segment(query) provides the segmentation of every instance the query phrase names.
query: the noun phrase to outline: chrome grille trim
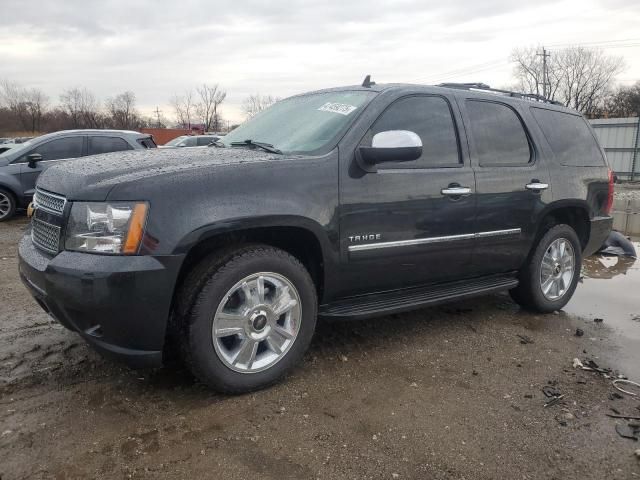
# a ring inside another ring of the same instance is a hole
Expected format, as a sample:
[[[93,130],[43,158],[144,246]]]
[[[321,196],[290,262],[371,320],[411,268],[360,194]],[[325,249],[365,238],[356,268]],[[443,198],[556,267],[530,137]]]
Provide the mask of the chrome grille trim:
[[[35,246],[50,253],[55,254],[59,253],[59,248],[61,228],[38,219],[34,217],[32,221],[31,239]]]
[[[34,205],[36,208],[40,208],[51,213],[62,215],[67,201],[65,197],[37,188],[34,197]]]

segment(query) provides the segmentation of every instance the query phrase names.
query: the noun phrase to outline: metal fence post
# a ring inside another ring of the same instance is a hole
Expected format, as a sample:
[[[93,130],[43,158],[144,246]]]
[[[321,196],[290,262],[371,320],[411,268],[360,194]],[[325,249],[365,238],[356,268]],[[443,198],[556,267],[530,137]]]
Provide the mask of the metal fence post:
[[[638,112],[638,120],[636,125],[635,140],[634,150],[633,154],[630,181],[634,181],[636,171],[636,167],[638,163],[638,152],[640,148],[640,112]]]

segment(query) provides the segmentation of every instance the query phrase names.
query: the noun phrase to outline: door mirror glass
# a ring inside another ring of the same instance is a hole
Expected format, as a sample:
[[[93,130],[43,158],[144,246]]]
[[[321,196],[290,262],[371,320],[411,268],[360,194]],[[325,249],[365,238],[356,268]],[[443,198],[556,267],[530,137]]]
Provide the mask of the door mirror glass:
[[[29,168],[36,168],[37,161],[38,162],[42,160],[42,155],[38,153],[33,153],[27,156],[27,160]]]
[[[377,133],[373,137],[371,147],[359,147],[359,153],[365,164],[372,165],[385,162],[401,162],[417,160],[422,154],[422,142],[420,138],[416,133],[406,130],[390,130]]]

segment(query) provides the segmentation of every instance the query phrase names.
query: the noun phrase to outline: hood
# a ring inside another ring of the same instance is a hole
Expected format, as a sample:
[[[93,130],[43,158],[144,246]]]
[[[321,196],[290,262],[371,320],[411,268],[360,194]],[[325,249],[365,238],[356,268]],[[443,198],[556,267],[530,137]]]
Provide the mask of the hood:
[[[117,185],[160,176],[172,176],[183,172],[202,169],[207,170],[227,165],[283,160],[283,156],[261,151],[242,148],[210,148],[200,149],[154,149],[117,152],[68,160],[51,167],[44,171],[38,180],[38,187],[46,190],[64,195],[71,200],[88,200],[101,201],[106,199],[111,189]]]

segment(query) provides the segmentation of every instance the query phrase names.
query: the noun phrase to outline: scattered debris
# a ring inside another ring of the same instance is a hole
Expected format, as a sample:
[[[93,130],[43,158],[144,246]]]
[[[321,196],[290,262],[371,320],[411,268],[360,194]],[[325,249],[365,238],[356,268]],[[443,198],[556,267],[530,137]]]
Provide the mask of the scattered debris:
[[[640,458],[640,449],[639,449],[635,451],[635,453],[636,457]]]
[[[565,397],[565,395],[561,395],[559,396],[554,398],[544,404],[544,408],[554,405],[559,402],[559,401]]]
[[[574,358],[573,361],[573,368],[584,368],[584,366],[582,362],[577,358]]]
[[[640,388],[640,384],[636,382],[626,379],[619,378],[615,380],[614,379],[613,384],[614,388],[621,392],[635,397],[639,395],[638,393],[632,392],[619,387],[618,385],[621,384],[628,385],[632,385],[638,388]]]
[[[601,318],[594,318],[594,322],[597,323],[601,323],[605,320]]]
[[[525,335],[521,335],[519,334],[516,336],[520,338],[520,343],[523,344],[533,344],[534,342],[531,338]]]
[[[618,435],[624,438],[631,439],[636,441],[640,440],[640,424],[634,424],[630,423],[626,425],[620,424],[616,424],[616,431]]]
[[[553,386],[547,385],[542,388],[542,390],[543,394],[548,398],[560,397],[561,393],[557,388]]]
[[[606,255],[621,256],[628,256],[636,258],[637,256],[633,243],[621,233],[616,231],[612,231],[601,247],[598,252]]]
[[[613,418],[619,418],[631,420],[640,420],[640,416],[627,415],[619,414],[606,414],[606,416]]]
[[[614,392],[609,394],[609,399],[612,400],[619,400],[624,398],[624,397],[616,392]]]
[[[582,329],[578,328],[577,327],[575,334],[575,336],[580,337],[582,337],[584,335],[584,331]]]

